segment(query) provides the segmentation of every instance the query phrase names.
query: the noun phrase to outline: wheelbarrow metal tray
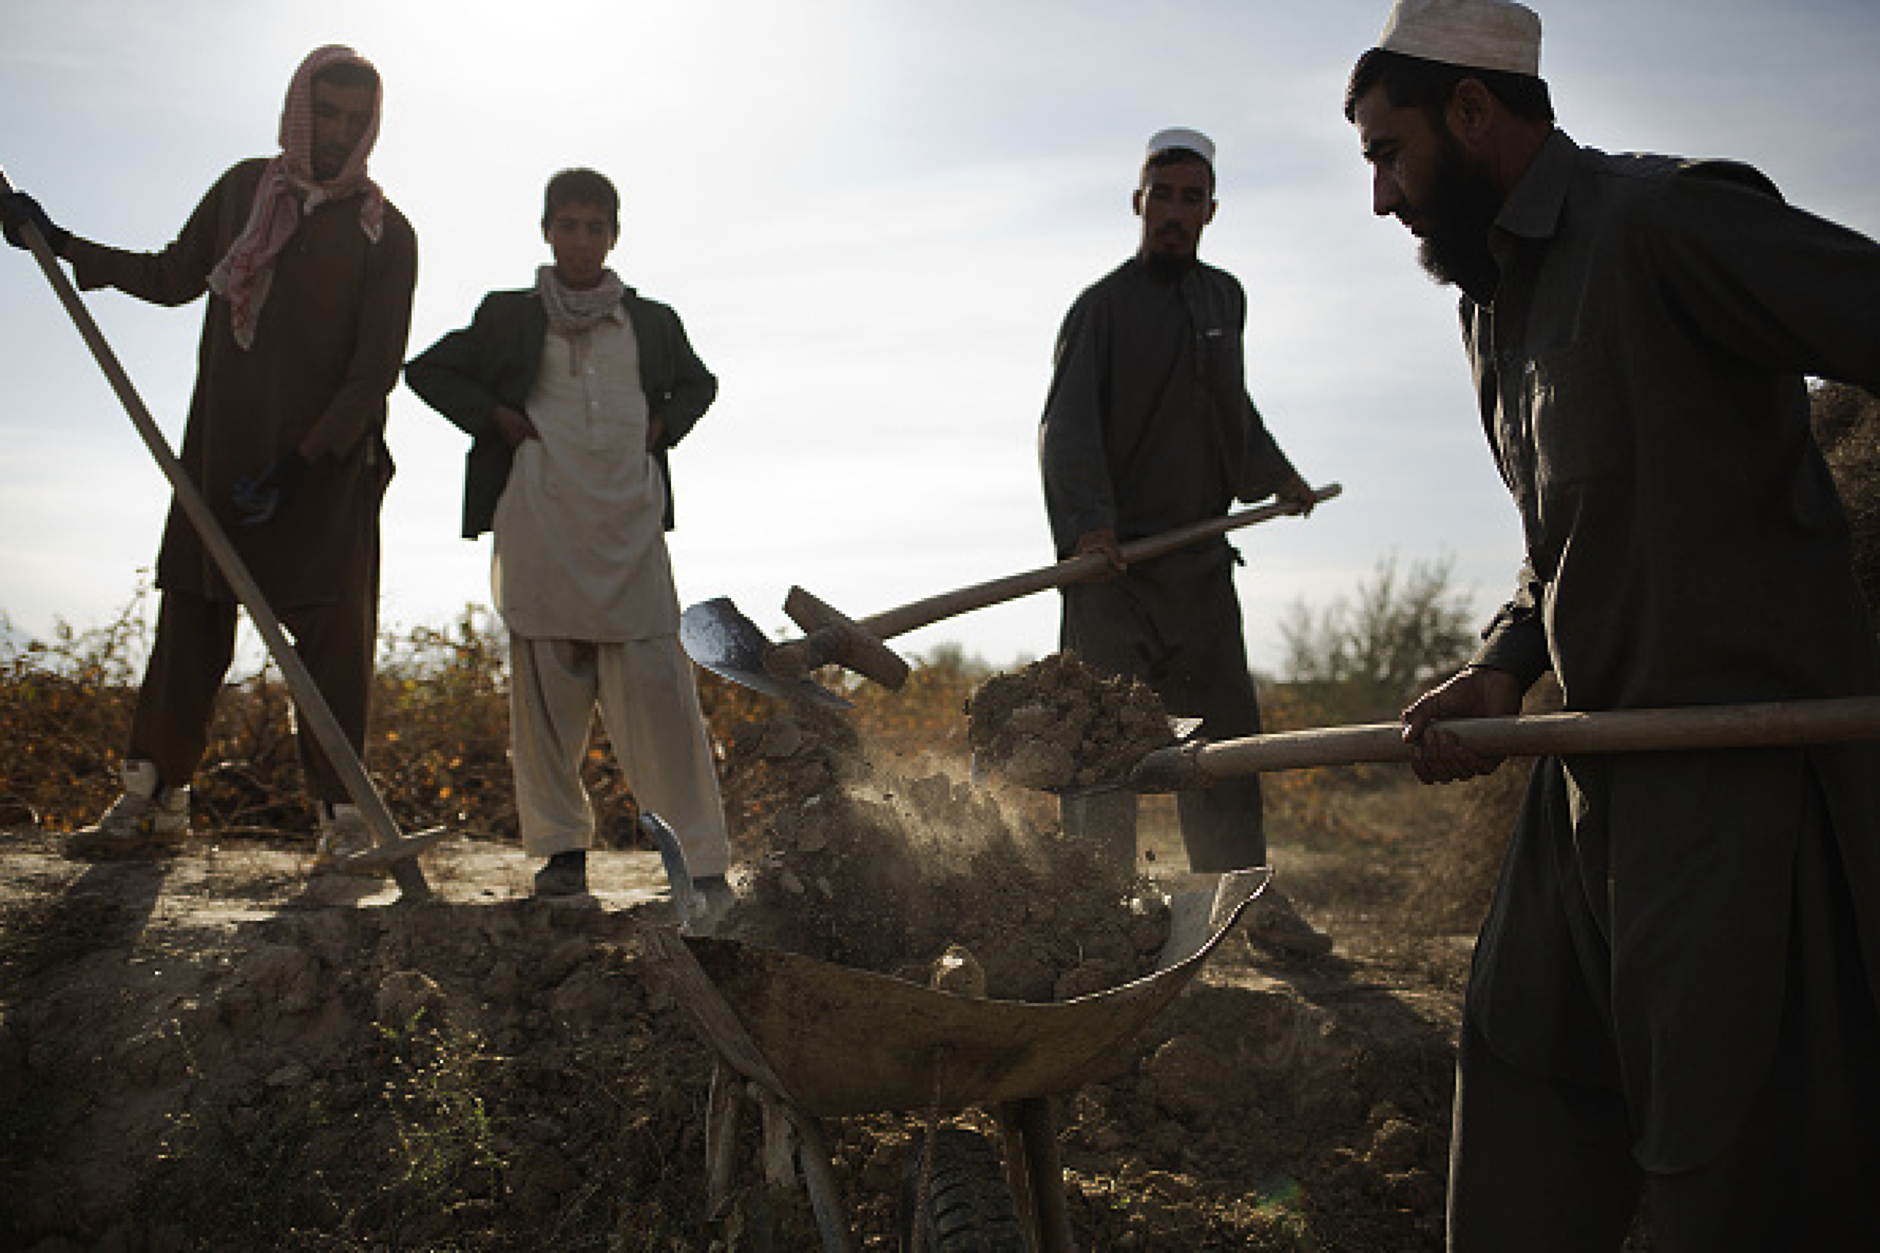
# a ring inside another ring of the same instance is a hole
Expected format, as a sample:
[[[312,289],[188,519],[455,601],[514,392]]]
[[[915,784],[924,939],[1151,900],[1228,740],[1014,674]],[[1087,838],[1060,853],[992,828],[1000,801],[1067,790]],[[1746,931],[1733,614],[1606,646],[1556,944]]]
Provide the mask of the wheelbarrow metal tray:
[[[676,992],[724,1061],[810,1115],[831,1117],[935,1107],[943,1112],[1067,1092],[1114,1072],[1122,1048],[1178,994],[1231,927],[1231,918],[1190,957],[1164,970],[1109,990],[1054,1004],[968,997],[853,968],[728,940],[681,937],[672,928],[651,928],[648,947],[674,977]]]

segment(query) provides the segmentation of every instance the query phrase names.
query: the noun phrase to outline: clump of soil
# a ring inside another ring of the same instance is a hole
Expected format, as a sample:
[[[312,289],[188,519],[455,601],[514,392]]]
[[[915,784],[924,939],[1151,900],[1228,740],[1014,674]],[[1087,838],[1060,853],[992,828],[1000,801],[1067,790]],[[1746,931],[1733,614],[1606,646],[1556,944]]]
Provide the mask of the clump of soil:
[[[985,974],[985,995],[1005,999],[1057,1001],[1118,985],[1149,972],[1168,931],[1167,905],[1125,870],[1102,865],[1088,845],[1046,825],[1030,822],[998,796],[931,764],[910,769],[868,760],[849,725],[816,712],[784,710],[745,737],[730,755],[730,788],[762,815],[741,846],[740,899],[718,931],[723,936],[926,984],[950,950],[963,950]]]
[[[1174,742],[1166,710],[1153,690],[1138,680],[1102,675],[1067,650],[986,680],[968,699],[969,741],[977,764],[1021,787],[1060,788],[1123,780],[1144,755]]]
[[[1849,517],[1855,567],[1870,606],[1880,612],[1880,397],[1846,384],[1825,381],[1812,392],[1813,425]]]

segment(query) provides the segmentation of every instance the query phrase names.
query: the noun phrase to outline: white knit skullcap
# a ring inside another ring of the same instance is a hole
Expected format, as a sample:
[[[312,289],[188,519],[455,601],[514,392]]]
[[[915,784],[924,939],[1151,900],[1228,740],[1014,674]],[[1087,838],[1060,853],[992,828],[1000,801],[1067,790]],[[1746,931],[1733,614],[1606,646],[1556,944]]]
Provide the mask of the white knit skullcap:
[[[1499,71],[1539,77],[1541,25],[1538,15],[1524,5],[1508,0],[1397,0],[1378,38],[1378,48],[1459,67]]]
[[[1201,132],[1187,128],[1170,128],[1157,132],[1148,142],[1146,155],[1152,156],[1157,153],[1177,148],[1190,150],[1198,154],[1211,166],[1214,162],[1215,150],[1213,142]]]

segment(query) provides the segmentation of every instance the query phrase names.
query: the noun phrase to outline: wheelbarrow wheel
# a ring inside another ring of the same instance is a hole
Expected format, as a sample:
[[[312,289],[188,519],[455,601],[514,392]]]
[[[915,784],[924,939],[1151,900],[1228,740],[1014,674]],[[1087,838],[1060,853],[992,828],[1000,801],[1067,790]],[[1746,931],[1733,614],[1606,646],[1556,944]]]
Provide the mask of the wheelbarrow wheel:
[[[940,1128],[935,1137],[927,1203],[923,1211],[919,1202],[925,1152],[916,1150],[905,1164],[900,1188],[899,1231],[902,1251],[912,1249],[916,1223],[925,1227],[925,1246],[929,1253],[1025,1253],[1026,1245],[1007,1180],[992,1145],[976,1132],[958,1128]]]

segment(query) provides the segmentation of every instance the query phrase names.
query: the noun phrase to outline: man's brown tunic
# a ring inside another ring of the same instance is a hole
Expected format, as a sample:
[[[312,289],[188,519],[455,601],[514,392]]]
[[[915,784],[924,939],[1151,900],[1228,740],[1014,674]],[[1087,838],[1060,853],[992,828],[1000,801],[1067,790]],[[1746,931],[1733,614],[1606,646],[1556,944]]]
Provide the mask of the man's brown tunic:
[[[261,310],[253,348],[244,352],[231,335],[229,305],[219,297],[209,299],[199,349],[199,370],[179,458],[276,611],[335,604],[365,586],[376,591],[379,505],[392,468],[382,438],[389,393],[401,370],[416,274],[416,241],[408,221],[387,203],[381,240],[374,244],[360,228],[358,197],[322,204],[306,216],[276,262],[271,291]],[[68,250],[81,288],[112,287],[160,305],[184,305],[207,292],[207,276],[242,232],[266,161],[258,158],[236,164],[209,190],[176,239],[159,253],[130,253],[74,238]],[[165,589],[224,601],[234,598],[185,514],[173,504],[160,548],[157,583]],[[236,479],[258,473],[305,442],[312,468],[294,495],[267,524],[250,528],[237,524],[231,496]]]
[[[298,652],[355,751],[363,748],[376,633],[379,561],[378,511],[393,468],[383,438],[388,393],[399,379],[417,270],[415,236],[406,219],[387,203],[378,242],[366,237],[356,196],[321,204],[305,216],[279,256],[249,351],[235,343],[227,301],[209,298],[199,348],[199,369],[179,459],[269,604],[293,634]],[[132,724],[128,756],[154,761],[165,783],[186,783],[203,753],[212,706],[232,656],[236,598],[187,515],[173,502],[159,552],[157,582],[165,592],[155,642]],[[73,237],[66,251],[82,288],[113,287],[156,304],[184,305],[208,291],[207,277],[243,232],[266,161],[254,158],[234,166],[209,190],[176,239],[159,253],[133,254]],[[233,499],[236,480],[260,474],[297,448],[311,463],[304,480],[268,521],[254,528],[238,524]],[[316,741],[302,735],[300,751],[314,796],[329,803],[347,798],[347,789]]]

